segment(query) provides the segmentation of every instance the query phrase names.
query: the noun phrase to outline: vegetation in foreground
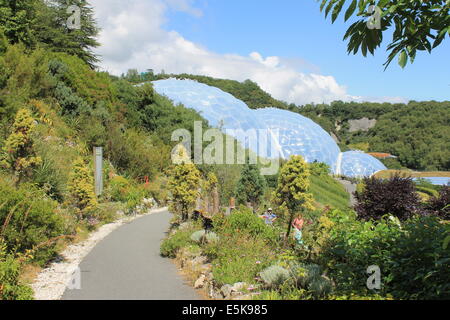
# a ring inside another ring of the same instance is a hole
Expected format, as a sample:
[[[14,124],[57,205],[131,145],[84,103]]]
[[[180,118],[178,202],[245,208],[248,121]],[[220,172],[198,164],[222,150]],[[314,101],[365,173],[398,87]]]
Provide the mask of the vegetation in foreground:
[[[356,194],[357,204],[354,210],[348,207],[339,209],[331,205],[326,207],[315,201],[313,208],[309,207],[310,188],[305,180],[292,182],[299,188],[289,188],[289,177],[303,176],[306,180],[320,179],[321,175],[315,176],[310,174],[321,170],[313,163],[306,169],[302,160],[295,157],[283,166],[272,201],[278,200],[279,205],[275,210],[279,217],[273,225],[268,225],[250,208],[242,206],[230,215],[218,214],[214,216],[211,240],[203,239],[202,225],[197,222],[184,222],[180,228],[172,231],[170,236],[162,242],[161,251],[162,256],[175,257],[182,248],[199,249],[211,264],[214,281],[219,288],[224,285],[245,282],[247,291],[256,299],[297,299],[369,300],[392,299],[450,299],[450,277],[447,271],[450,266],[450,252],[447,247],[450,237],[449,220],[450,186],[438,187],[435,194],[425,199],[421,198],[415,183],[410,179],[397,176],[387,180],[372,178],[362,181]],[[297,216],[300,212],[306,221],[303,230],[303,244],[288,236],[293,214]],[[381,289],[367,289],[368,267],[376,265],[381,269]],[[289,199],[298,206],[283,206],[283,199]],[[293,170],[298,173],[291,176]]]

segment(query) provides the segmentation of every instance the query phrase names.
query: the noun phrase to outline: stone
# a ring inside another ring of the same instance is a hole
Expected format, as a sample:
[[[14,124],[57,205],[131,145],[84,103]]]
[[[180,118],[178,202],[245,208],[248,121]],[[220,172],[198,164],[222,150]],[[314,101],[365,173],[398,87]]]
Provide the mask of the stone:
[[[244,289],[247,285],[245,282],[239,282],[235,283],[231,288],[231,291],[234,292],[238,292]]]
[[[229,297],[231,295],[232,291],[232,286],[228,284],[226,284],[222,286],[220,290],[225,298]]]
[[[192,260],[192,264],[195,265],[195,264],[200,265],[202,265],[206,263],[207,261],[207,257],[203,256],[198,256],[196,257]]]
[[[194,287],[196,289],[202,288],[204,286],[206,278],[206,276],[202,274],[195,282]]]

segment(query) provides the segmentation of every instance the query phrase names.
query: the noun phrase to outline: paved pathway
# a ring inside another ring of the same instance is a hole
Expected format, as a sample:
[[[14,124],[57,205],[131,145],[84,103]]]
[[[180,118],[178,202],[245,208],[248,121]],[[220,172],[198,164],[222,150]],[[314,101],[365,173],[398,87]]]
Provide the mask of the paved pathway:
[[[86,257],[80,265],[81,273],[81,290],[72,290],[66,289],[62,299],[67,300],[89,300],[93,299],[110,300],[117,299],[132,300],[196,300],[201,299],[192,287],[186,284],[178,273],[176,266],[168,259],[160,257],[159,252],[160,241],[165,237],[165,233],[168,228],[171,214],[166,211],[139,218],[115,230],[98,244]]]
[[[356,204],[356,200],[353,194],[357,189],[357,185],[347,180],[337,179],[344,187],[346,191],[350,194],[350,204],[352,207]]]

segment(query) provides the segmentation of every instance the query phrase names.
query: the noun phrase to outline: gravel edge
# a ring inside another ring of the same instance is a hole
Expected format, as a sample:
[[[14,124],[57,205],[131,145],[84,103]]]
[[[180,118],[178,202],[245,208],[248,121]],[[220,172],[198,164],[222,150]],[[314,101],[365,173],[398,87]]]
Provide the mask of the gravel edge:
[[[166,207],[163,208],[153,209],[144,214],[140,215],[120,218],[115,222],[103,225],[97,230],[90,234],[89,238],[79,243],[68,246],[61,254],[64,259],[61,261],[51,263],[48,267],[42,270],[31,285],[34,292],[34,300],[59,300],[63,295],[67,285],[71,279],[74,271],[85,257],[95,246],[99,242],[116,229],[121,226],[132,221],[151,214],[166,211]]]

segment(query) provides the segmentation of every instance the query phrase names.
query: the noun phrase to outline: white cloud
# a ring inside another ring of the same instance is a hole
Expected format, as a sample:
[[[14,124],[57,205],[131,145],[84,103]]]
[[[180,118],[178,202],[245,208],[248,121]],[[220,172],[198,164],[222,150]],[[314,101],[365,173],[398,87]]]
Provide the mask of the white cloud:
[[[330,102],[334,100],[348,101],[352,100],[361,101],[365,99],[361,97],[350,96],[345,87],[337,83],[334,77],[321,75],[316,73],[302,73],[293,68],[291,63],[283,63],[283,59],[274,56],[264,58],[259,52],[251,52],[248,57],[234,54],[218,54],[210,51],[197,44],[186,39],[176,31],[168,31],[163,29],[166,13],[168,9],[183,11],[196,17],[202,16],[202,12],[192,5],[193,0],[91,0],[90,3],[94,6],[97,19],[102,30],[99,39],[101,46],[97,51],[102,57],[102,68],[114,74],[124,73],[127,69],[136,68],[141,71],[148,69],[159,71],[163,69],[168,73],[186,73],[199,74],[242,81],[248,79],[254,81],[275,98],[297,104]],[[402,98],[387,98],[380,99],[397,101]],[[372,101],[376,99],[366,99]]]

